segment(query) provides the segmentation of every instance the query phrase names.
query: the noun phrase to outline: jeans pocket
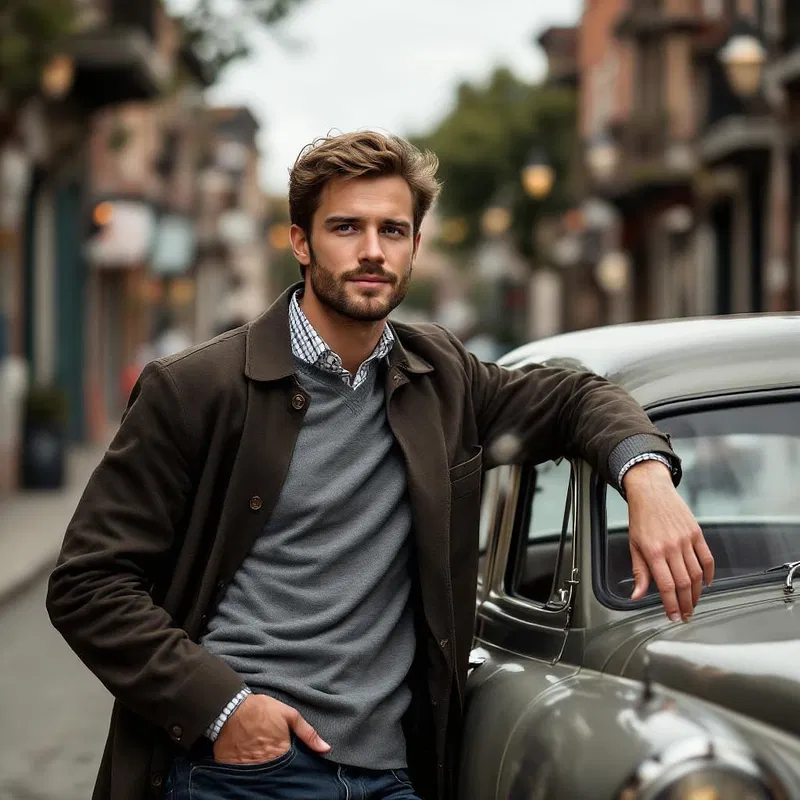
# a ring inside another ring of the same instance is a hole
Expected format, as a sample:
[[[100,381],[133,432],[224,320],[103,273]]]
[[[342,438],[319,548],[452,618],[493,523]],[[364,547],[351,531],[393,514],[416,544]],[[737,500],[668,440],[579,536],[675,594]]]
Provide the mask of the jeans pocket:
[[[260,788],[267,777],[275,775],[288,767],[295,758],[296,750],[293,743],[287,752],[266,762],[247,764],[241,764],[218,762],[211,759],[203,759],[192,764],[189,779],[189,800],[210,800],[214,798],[240,797],[244,800],[261,796]]]
[[[390,771],[397,782],[402,786],[408,788],[413,788],[408,774],[404,769],[392,769]]]

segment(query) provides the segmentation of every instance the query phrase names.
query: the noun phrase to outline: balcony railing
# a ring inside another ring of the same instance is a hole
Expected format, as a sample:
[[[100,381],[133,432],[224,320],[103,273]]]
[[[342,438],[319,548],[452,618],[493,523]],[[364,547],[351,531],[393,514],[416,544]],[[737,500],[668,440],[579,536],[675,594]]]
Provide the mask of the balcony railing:
[[[660,0],[636,0],[626,12],[621,15],[617,23],[617,34],[622,37],[632,37],[661,35],[668,32],[691,32],[699,29],[705,22],[692,1],[686,0],[670,3]]]

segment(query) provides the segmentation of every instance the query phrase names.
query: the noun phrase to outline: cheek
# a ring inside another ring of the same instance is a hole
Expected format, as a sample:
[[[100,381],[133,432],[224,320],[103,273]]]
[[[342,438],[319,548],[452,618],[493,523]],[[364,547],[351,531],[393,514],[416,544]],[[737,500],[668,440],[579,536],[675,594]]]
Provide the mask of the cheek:
[[[357,247],[354,239],[326,237],[324,241],[314,242],[314,254],[318,262],[331,272],[345,271],[352,268],[353,261],[357,256]]]

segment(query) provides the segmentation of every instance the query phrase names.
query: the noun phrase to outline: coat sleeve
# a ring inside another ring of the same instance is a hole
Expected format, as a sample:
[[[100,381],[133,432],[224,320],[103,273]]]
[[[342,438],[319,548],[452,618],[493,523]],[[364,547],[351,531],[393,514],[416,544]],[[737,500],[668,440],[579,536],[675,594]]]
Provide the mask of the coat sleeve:
[[[487,469],[502,463],[542,462],[561,457],[581,457],[594,467],[611,486],[617,487],[621,455],[632,456],[645,452],[661,454],[671,463],[674,482],[680,481],[680,461],[672,449],[668,436],[657,429],[639,404],[622,388],[593,373],[566,366],[531,365],[514,370],[481,361],[458,345],[461,349],[472,397],[480,440],[485,452],[485,464]]]
[[[89,481],[66,532],[58,562],[49,580],[46,604],[51,621],[78,656],[121,703],[151,723],[166,730],[171,739],[187,748],[198,739],[244,682],[229,666],[189,639],[164,610],[153,602],[149,589],[169,559],[194,488],[191,476],[192,446],[187,424],[177,387],[166,368],[156,363],[147,366],[137,383],[117,435]]]

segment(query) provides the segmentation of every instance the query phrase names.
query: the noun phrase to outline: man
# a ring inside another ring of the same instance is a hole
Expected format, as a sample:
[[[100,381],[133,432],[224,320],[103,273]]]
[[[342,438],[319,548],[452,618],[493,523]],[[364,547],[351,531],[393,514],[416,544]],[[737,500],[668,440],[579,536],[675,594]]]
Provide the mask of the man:
[[[672,485],[681,468],[667,441],[628,394],[591,374],[541,366],[513,372],[477,361],[443,328],[385,322],[406,292],[420,241],[420,225],[438,191],[435,158],[394,137],[358,132],[320,140],[301,153],[290,177],[291,241],[304,278],[256,321],[183,353],[149,364],[137,385],[118,434],[90,482],[68,530],[46,601],[53,624],[118,700],[94,798],[118,800],[169,795],[173,800],[381,798],[412,800],[454,797],[454,763],[474,614],[481,473],[495,465],[493,442],[511,432],[519,442],[518,460],[541,462],[564,454],[583,457],[627,496],[637,597],[655,577],[671,619],[688,619],[714,564],[695,521]]]

